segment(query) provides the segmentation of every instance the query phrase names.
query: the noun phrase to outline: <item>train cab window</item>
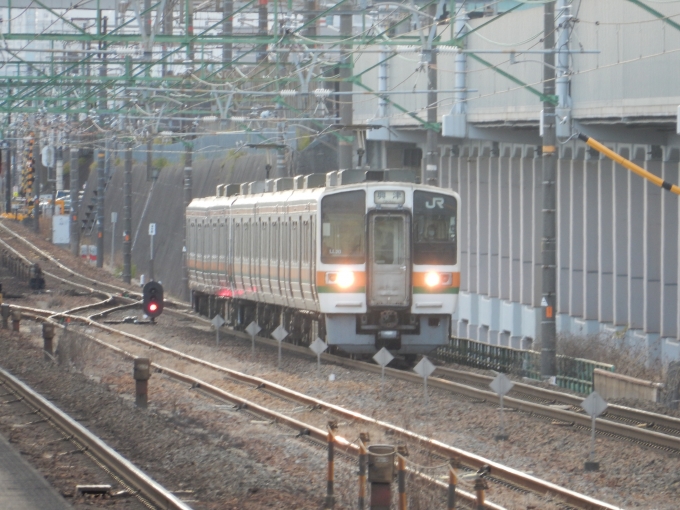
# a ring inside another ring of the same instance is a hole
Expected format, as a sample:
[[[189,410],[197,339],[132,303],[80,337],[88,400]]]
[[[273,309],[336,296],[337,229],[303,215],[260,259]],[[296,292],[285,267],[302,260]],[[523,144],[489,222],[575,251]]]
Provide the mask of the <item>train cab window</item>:
[[[365,227],[366,205],[365,191],[357,190],[328,195],[322,199],[321,208],[321,261],[325,263],[358,264],[365,262]]]
[[[442,194],[422,191],[414,191],[413,227],[414,252],[413,257],[415,264],[440,264],[453,265],[457,263],[457,203],[454,197]]]

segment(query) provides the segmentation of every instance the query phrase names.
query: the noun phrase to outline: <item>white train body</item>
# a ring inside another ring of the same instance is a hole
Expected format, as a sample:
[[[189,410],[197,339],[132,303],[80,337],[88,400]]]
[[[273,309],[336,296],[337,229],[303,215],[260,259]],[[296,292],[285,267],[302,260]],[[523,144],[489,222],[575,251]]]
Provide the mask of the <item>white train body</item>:
[[[282,323],[295,343],[307,343],[321,335],[331,345],[350,353],[372,354],[384,346],[393,352],[409,355],[428,352],[448,342],[452,314],[456,308],[460,280],[458,236],[459,198],[453,191],[405,182],[361,182],[344,185],[194,199],[187,209],[187,263],[189,282],[196,310],[210,316],[222,312],[235,327],[243,328],[253,319],[267,331]]]

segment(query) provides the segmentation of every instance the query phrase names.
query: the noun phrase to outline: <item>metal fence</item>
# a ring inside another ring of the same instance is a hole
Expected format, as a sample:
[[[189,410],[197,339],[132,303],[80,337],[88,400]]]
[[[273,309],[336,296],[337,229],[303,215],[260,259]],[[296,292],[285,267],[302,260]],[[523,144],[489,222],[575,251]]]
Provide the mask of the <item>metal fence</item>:
[[[540,352],[493,345],[462,338],[450,338],[448,346],[440,347],[436,352],[437,357],[445,361],[478,368],[493,370],[499,372],[508,373],[541,381],[540,368]],[[595,368],[615,372],[615,366],[590,360],[557,355],[557,373],[555,384],[560,387],[581,393],[588,394],[593,390],[594,372]]]

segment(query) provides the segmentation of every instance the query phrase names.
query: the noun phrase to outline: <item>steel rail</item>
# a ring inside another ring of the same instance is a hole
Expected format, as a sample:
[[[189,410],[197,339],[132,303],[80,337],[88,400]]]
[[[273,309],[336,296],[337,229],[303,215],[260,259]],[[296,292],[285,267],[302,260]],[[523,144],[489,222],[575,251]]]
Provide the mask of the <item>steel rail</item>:
[[[328,432],[254,403],[191,376],[154,363],[150,363],[158,372],[174,379],[188,384],[218,399],[231,402],[242,408],[268,419],[298,431],[299,435],[307,435],[320,442],[327,442]],[[346,454],[358,457],[360,452],[358,446],[336,435],[335,445]],[[444,489],[448,489],[448,485],[413,470],[408,470],[414,474]],[[476,496],[456,487],[456,494],[471,503],[477,502]],[[490,510],[500,510],[505,508],[486,501],[484,507]]]
[[[266,408],[241,397],[235,395],[194,377],[156,363],[150,363],[156,372],[200,390],[213,397],[233,403],[243,409],[298,431],[299,435],[307,435],[316,440],[322,442],[327,442],[327,432],[315,427],[275,411]],[[135,355],[86,333],[79,332],[78,334],[87,337],[99,345],[130,359],[135,359]],[[336,443],[344,453],[358,457],[359,451],[358,446],[343,440]],[[42,319],[49,320],[49,311],[23,307],[24,311],[38,320]],[[414,470],[408,469],[411,473],[443,489],[448,490],[448,485]],[[468,502],[473,504],[477,501],[475,495],[456,487],[456,494]],[[490,510],[506,510],[503,507],[486,501],[486,507]],[[56,324],[57,326],[66,329],[62,324]]]
[[[609,404],[603,418],[613,416],[628,420],[677,430],[680,435],[680,418],[665,415],[614,404]],[[579,408],[583,401],[583,397],[534,386],[526,383],[515,382],[509,395],[520,393],[536,398],[550,400]],[[442,367],[437,367],[433,375],[443,375],[456,378],[467,384],[487,385],[491,383],[494,377]]]
[[[125,293],[131,296],[135,296],[138,300],[142,300],[142,294],[130,290],[113,284],[102,282],[78,273],[73,269],[66,266],[50,254],[39,248],[26,239],[20,236],[1,221],[0,226],[16,238],[28,246],[37,253],[70,274],[101,286],[109,287],[120,293]],[[179,307],[187,307],[186,303],[165,298],[164,303]],[[23,255],[22,257],[30,263]],[[80,285],[75,283],[70,283],[74,285]],[[18,253],[14,248],[11,249]]]
[[[406,430],[389,423],[363,415],[306,395],[261,378],[245,374],[155,343],[138,336],[109,327],[83,317],[73,316],[72,319],[114,334],[120,335],[151,348],[214,370],[224,373],[234,380],[247,384],[319,409],[326,410],[344,418],[369,424],[392,431],[394,434],[427,446],[437,453],[447,458],[457,457],[467,466],[478,469],[485,465],[491,466],[494,477],[511,484],[541,495],[557,495],[570,505],[587,510],[606,509],[614,510],[616,507],[587,496],[521,472],[477,455],[452,447],[441,442]],[[455,392],[489,400],[498,399],[495,393],[480,390],[435,378],[429,378],[429,386],[451,391],[455,384]],[[375,365],[334,357],[330,361],[342,360],[344,365],[379,373],[382,368]],[[392,369],[385,369],[397,378],[417,383],[422,380],[418,375]],[[574,422],[574,417],[583,418],[575,413],[559,410],[550,410],[556,412],[552,417],[563,421]],[[545,414],[545,407],[528,403],[517,400],[517,404],[527,404],[529,413],[532,408],[539,414]],[[649,431],[610,422],[608,424],[642,433],[646,439]],[[518,407],[512,404],[516,400],[505,397],[504,400],[509,407]],[[300,351],[309,349],[296,347]],[[664,436],[657,433],[652,433],[658,436]]]
[[[140,491],[144,498],[160,509],[175,510],[192,510],[190,507],[160,485],[86,429],[55,406],[19,380],[4,370],[0,368],[0,376],[8,387],[18,394],[31,406],[37,409],[56,426],[61,429],[68,435],[72,435],[91,455],[118,475],[130,486]]]

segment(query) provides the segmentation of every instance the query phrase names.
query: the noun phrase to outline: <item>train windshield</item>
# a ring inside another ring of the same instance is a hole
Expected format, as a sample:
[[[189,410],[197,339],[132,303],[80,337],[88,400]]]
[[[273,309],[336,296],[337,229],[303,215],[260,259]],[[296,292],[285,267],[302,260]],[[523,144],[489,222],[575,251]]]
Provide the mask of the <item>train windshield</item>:
[[[322,235],[321,252],[321,262],[331,264],[357,264],[365,262],[365,225],[366,199],[364,190],[357,190],[328,195],[321,200],[321,231]]]
[[[414,196],[413,229],[414,251],[413,256],[414,264],[423,265],[433,264],[438,265],[455,265],[457,261],[457,203],[454,197],[437,193],[419,191],[415,191]]]

